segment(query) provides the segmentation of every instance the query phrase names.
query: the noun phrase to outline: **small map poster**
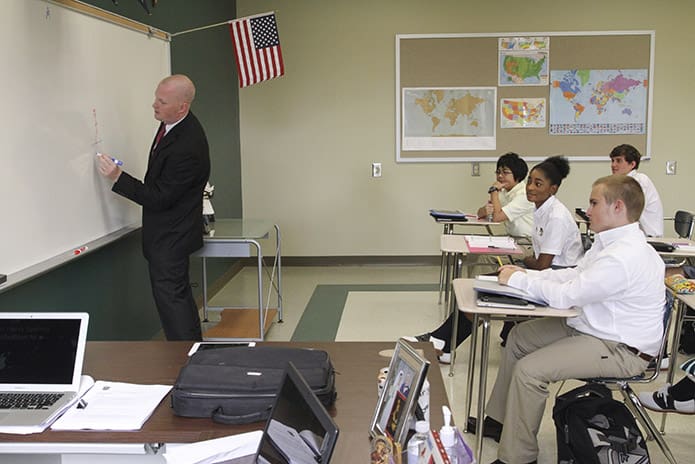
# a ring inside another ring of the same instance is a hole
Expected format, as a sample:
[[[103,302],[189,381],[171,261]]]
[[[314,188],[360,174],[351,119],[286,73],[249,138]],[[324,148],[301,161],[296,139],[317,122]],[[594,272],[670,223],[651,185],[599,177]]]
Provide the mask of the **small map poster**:
[[[499,77],[498,82],[499,86],[546,86],[549,82],[549,37],[507,37],[499,39]]]
[[[454,88],[402,88],[402,150],[496,150],[496,111],[497,95],[496,87],[458,87]]]
[[[500,128],[542,128],[546,127],[546,98],[504,98],[500,100]]]
[[[551,71],[551,80],[549,106],[549,133],[556,135],[645,134],[646,130],[648,82],[648,69],[599,70],[575,69]]]

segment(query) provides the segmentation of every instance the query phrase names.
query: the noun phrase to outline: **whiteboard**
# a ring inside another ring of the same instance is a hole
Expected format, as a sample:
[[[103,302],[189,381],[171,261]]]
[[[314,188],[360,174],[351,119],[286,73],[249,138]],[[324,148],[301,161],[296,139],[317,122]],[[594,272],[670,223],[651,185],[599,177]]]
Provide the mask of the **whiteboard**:
[[[158,124],[151,109],[156,83],[171,72],[169,42],[45,0],[3,0],[0,18],[0,55],[3,71],[0,75],[0,86],[4,91],[3,111],[0,116],[2,177],[0,188],[2,226],[0,230],[0,274],[8,274],[8,281],[0,290],[82,255],[138,227],[142,218],[139,206],[111,192],[111,183],[96,172],[95,153],[100,150],[124,161],[124,170],[141,179],[145,173],[149,148]]]

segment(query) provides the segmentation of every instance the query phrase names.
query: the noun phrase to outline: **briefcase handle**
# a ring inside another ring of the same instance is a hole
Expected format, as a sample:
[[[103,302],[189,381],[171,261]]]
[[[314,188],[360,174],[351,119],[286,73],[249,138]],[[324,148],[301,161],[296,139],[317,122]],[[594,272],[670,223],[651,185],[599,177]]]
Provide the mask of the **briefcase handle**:
[[[214,422],[229,425],[235,425],[244,424],[266,420],[269,416],[272,407],[269,407],[265,410],[243,415],[235,415],[225,414],[222,407],[219,407],[214,410],[211,417]]]

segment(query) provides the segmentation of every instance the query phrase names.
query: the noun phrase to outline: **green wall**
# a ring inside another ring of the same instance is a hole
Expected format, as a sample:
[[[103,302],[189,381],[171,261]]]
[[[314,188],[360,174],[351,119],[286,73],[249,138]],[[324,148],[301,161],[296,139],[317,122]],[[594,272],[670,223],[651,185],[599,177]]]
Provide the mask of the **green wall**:
[[[53,270],[22,285],[0,294],[0,311],[85,311],[90,313],[89,340],[126,340],[149,339],[161,329],[151,294],[146,262],[142,256],[139,231],[64,266]],[[197,96],[192,108],[205,127],[210,144],[212,169],[211,182],[215,187],[214,208],[217,217],[241,217],[241,192],[237,77],[228,27],[222,26],[173,38],[171,45],[172,72],[188,74],[197,85]],[[236,15],[236,1],[202,0],[168,0],[160,2],[149,17],[137,0],[120,0],[117,6],[110,0],[85,0],[85,2],[171,33],[233,19]],[[208,277],[211,282],[224,272],[233,261],[215,260],[208,264]],[[198,296],[201,270],[199,260],[191,260],[191,279]],[[152,82],[153,94],[157,83]],[[143,147],[144,157],[148,147]]]

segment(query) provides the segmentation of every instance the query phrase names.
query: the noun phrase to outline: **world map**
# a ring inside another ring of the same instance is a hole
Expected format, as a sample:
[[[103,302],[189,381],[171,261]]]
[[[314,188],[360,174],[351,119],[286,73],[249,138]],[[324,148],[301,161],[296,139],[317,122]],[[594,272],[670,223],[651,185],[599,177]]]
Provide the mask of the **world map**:
[[[646,128],[648,73],[647,69],[621,70],[595,70],[578,69],[570,70],[551,71],[549,133],[554,134],[566,135],[585,134],[645,134]]]
[[[440,150],[455,149],[487,149],[492,143],[494,150],[495,125],[496,91],[495,87],[470,87],[466,88],[403,88],[403,149],[409,150],[426,149]]]

